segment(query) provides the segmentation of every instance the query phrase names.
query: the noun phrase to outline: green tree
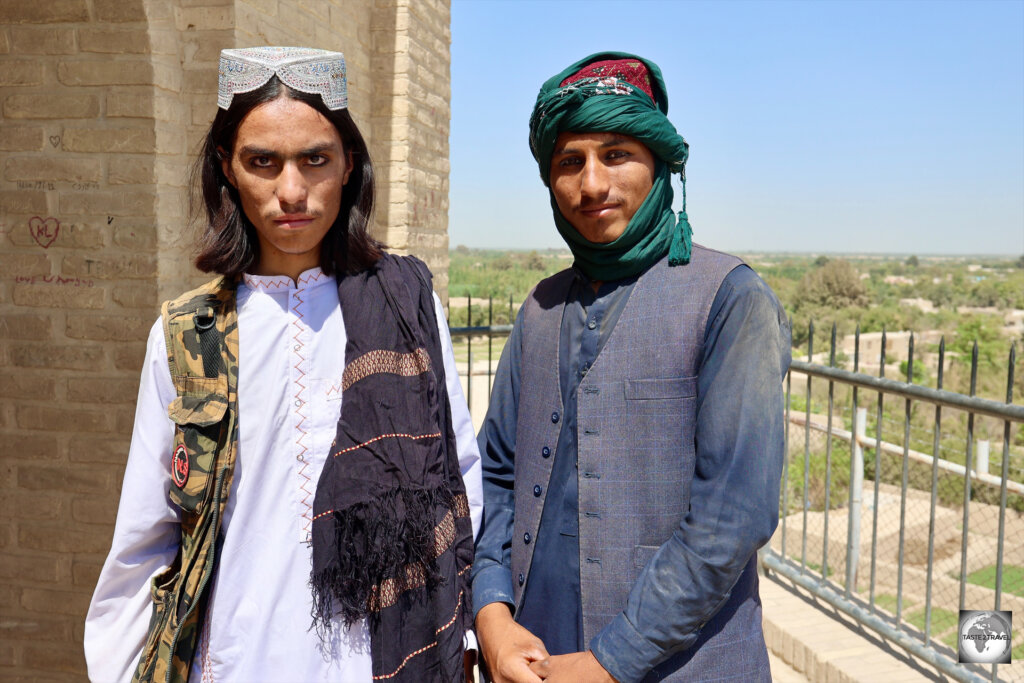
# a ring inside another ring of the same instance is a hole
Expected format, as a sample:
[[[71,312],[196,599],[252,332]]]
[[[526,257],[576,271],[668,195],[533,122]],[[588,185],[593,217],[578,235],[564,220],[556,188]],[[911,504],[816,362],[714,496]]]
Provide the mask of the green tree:
[[[949,345],[949,349],[959,354],[964,363],[969,364],[972,356],[973,346],[977,341],[979,356],[979,364],[991,367],[997,367],[1005,363],[1005,359],[1008,348],[1007,340],[1002,336],[993,316],[985,315],[971,315],[962,319],[956,329],[953,341]]]
[[[807,272],[803,277],[797,289],[799,299],[795,302],[797,310],[810,304],[835,309],[851,306],[867,305],[867,292],[857,272],[849,262],[843,259],[838,259],[827,262],[819,268]]]
[[[546,266],[545,262],[542,256],[535,251],[531,251],[525,258],[525,267],[529,270],[534,270],[541,271],[545,270]]]
[[[905,261],[905,265],[912,268],[917,268],[919,265],[919,260],[916,255],[912,255]]]
[[[925,385],[929,384],[929,374],[920,359],[913,366],[913,375],[910,382],[919,385]],[[900,374],[899,380],[905,380],[907,376],[908,366],[908,362],[904,360],[900,362],[899,370]]]

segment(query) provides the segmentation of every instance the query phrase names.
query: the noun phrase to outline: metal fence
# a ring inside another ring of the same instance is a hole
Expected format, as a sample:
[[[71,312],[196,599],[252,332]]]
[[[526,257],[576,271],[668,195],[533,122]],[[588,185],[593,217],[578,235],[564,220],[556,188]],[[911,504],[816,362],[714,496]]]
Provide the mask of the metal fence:
[[[828,351],[815,357],[813,325],[808,336],[806,360],[793,359],[786,381],[786,458],[782,479],[779,529],[761,554],[762,566],[799,584],[829,604],[957,681],[1024,681],[1024,666],[958,665],[959,610],[1008,610],[1024,615],[1024,408],[1013,403],[1015,348],[1011,346],[1005,373],[1005,402],[977,397],[979,361],[976,343],[970,359],[947,357],[944,338],[916,358],[913,334],[901,350],[882,332],[875,375],[862,373],[861,334],[854,335],[851,355],[838,352],[834,325]],[[512,325],[453,326],[452,338],[465,349],[459,371],[468,373],[467,393],[474,416],[486,402],[479,392],[490,390],[496,339],[504,340]],[[1014,661],[1024,660],[1024,630],[1018,626],[1012,645]],[[970,386],[965,394],[944,389],[949,373]]]
[[[762,557],[763,565],[814,592],[818,597],[958,681],[1024,680],[1020,667],[958,665],[959,610],[1024,610],[1024,487],[1020,475],[1024,461],[1024,406],[1013,405],[1015,348],[1011,347],[1006,368],[1005,402],[976,397],[979,363],[976,343],[969,361],[960,358],[956,366],[970,382],[967,394],[945,391],[943,384],[954,363],[946,357],[944,338],[930,354],[935,386],[915,384],[914,336],[910,336],[900,366],[905,374],[904,380],[886,379],[888,342],[882,333],[876,376],[860,373],[860,334],[855,335],[851,370],[838,366],[834,326],[826,364],[813,362],[813,327],[809,333],[807,360],[793,360],[786,382],[787,458],[783,473],[780,528]],[[1024,635],[1018,630],[1014,651],[1018,661],[1024,653]],[[993,468],[993,443],[1002,456]],[[930,445],[920,446],[925,431],[931,432]]]

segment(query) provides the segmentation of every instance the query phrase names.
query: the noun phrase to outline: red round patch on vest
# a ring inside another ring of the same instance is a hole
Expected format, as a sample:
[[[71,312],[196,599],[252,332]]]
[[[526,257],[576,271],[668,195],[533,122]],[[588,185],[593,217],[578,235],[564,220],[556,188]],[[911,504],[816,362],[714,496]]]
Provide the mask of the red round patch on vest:
[[[175,449],[172,459],[172,475],[174,482],[179,488],[183,488],[187,482],[190,468],[188,455],[186,447],[182,444]]]

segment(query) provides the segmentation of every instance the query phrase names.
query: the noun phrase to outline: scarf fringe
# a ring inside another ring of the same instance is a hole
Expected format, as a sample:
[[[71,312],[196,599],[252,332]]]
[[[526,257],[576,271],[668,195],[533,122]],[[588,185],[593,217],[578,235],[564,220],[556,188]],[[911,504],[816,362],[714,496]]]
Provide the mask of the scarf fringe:
[[[417,489],[392,489],[371,502],[357,504],[332,513],[333,537],[330,546],[338,555],[328,559],[326,568],[312,574],[310,582],[313,598],[312,623],[322,638],[331,631],[333,617],[338,613],[347,628],[365,617],[374,625],[381,612],[372,608],[376,590],[388,579],[404,580],[405,568],[409,565],[422,567],[427,591],[431,591],[444,580],[437,566],[438,551],[435,546],[435,530],[440,511],[454,511],[454,496],[446,484],[433,490]]]

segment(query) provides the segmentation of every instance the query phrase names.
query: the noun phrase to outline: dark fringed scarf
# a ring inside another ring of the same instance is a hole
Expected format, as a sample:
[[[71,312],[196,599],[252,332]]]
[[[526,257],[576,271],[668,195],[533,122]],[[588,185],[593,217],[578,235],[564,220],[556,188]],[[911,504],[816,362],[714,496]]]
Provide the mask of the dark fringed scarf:
[[[472,622],[468,575],[473,556],[472,535],[467,498],[459,468],[429,274],[426,265],[414,258],[385,255],[369,270],[340,279],[338,290],[347,336],[341,417],[335,440],[318,483],[314,502],[312,591],[314,599],[314,623],[323,636],[331,628],[333,616],[339,615],[347,626],[365,617],[370,630],[373,679],[399,682],[464,681],[463,636]]]

